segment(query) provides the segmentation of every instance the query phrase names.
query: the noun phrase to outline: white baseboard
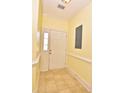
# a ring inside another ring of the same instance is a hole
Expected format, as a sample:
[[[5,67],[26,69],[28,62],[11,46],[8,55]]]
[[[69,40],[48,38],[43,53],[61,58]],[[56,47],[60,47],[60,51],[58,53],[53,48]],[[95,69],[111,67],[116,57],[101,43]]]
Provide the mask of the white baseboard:
[[[92,88],[90,84],[87,83],[89,82],[87,82],[83,79],[81,79],[80,75],[69,67],[66,66],[66,67],[71,75],[75,77],[87,90],[87,91],[91,92]]]
[[[52,68],[49,69],[43,68],[39,71],[44,72],[51,70],[62,69],[67,67],[65,65],[64,67]]]

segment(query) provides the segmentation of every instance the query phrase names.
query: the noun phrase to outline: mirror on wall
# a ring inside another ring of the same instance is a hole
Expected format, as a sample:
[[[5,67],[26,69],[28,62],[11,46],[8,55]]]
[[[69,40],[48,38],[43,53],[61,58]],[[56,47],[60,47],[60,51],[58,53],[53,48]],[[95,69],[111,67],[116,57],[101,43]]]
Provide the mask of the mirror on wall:
[[[77,27],[76,26],[75,33],[75,48],[78,49],[82,49],[82,34],[83,26],[81,25]]]

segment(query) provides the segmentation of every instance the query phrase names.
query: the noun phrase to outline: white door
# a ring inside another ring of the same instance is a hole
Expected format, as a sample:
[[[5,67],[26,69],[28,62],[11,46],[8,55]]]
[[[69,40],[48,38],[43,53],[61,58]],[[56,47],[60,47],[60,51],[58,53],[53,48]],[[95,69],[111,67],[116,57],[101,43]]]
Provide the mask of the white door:
[[[57,31],[51,31],[50,36],[50,58],[49,69],[65,68],[63,67],[65,67],[66,53],[66,33]]]
[[[64,32],[57,31],[45,29],[43,33],[43,38],[44,36],[43,41],[43,46],[42,50],[43,48],[42,55],[41,70],[44,71],[48,71],[50,69],[64,68],[65,67],[66,55],[66,33]]]

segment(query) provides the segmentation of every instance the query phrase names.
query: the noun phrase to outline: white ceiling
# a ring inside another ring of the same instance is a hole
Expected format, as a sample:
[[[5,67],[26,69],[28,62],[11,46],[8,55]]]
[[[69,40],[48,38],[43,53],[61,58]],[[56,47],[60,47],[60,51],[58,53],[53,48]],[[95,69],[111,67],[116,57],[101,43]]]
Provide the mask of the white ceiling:
[[[88,3],[90,3],[88,2],[92,0],[71,0],[71,2],[70,3],[66,5],[64,10],[62,10],[58,8],[57,9],[58,4],[64,4],[60,1],[62,0],[43,0],[43,13],[44,15],[53,17],[60,18],[64,20],[65,19],[69,19],[70,18],[77,12],[82,8]]]

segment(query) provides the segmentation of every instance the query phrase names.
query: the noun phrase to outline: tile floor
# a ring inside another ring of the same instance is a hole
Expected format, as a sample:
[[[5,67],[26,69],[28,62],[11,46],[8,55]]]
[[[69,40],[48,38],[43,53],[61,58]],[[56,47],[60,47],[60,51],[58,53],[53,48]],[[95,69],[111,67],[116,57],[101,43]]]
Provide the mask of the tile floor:
[[[39,89],[39,93],[89,93],[75,78],[71,76],[67,70],[68,69],[60,69],[56,70],[53,70],[45,72],[41,72],[40,77]]]

